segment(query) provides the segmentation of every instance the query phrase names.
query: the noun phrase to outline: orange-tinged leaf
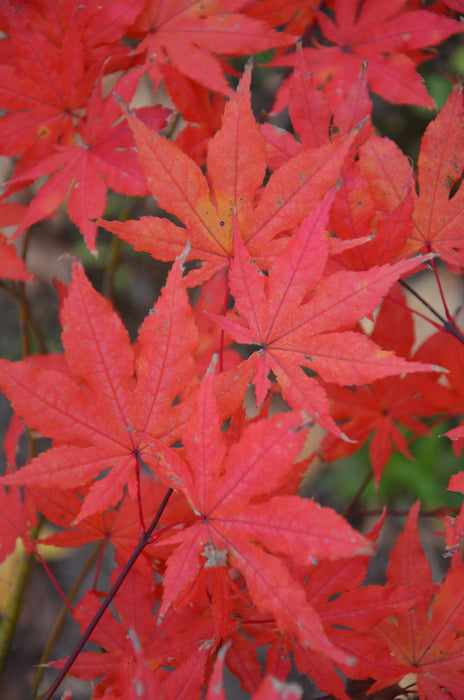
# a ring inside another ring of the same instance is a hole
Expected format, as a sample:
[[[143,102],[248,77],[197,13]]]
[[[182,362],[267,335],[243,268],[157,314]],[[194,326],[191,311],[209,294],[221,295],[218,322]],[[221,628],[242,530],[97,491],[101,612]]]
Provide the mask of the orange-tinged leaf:
[[[255,385],[258,404],[262,404],[270,385],[268,374],[272,369],[282,389],[283,396],[293,408],[307,410],[323,426],[340,436],[341,432],[330,416],[326,392],[318,382],[303,371],[303,367],[317,373],[324,381],[347,385],[360,384],[394,374],[432,369],[429,365],[408,362],[381,348],[365,335],[348,329],[372,312],[397,279],[418,265],[418,260],[402,261],[394,265],[385,265],[358,272],[345,271],[323,276],[324,264],[328,254],[324,232],[331,200],[328,194],[312,215],[308,216],[266,277],[251,262],[239,234],[235,239],[235,255],[230,274],[230,286],[237,310],[247,325],[238,320],[215,316],[218,325],[238,342],[258,346],[255,356]]]
[[[75,142],[61,145],[58,151],[40,160],[38,164],[22,172],[10,181],[10,189],[37,179],[44,175],[51,175],[31,202],[15,233],[17,237],[27,228],[41,219],[50,216],[63,200],[67,197],[67,210],[72,221],[79,227],[90,250],[96,252],[95,241],[97,229],[95,219],[103,214],[108,188],[129,195],[145,195],[147,191],[143,173],[133,148],[132,136],[126,123],[117,124],[121,109],[111,94],[103,101],[101,79],[96,85],[88,102],[86,116],[79,121]],[[132,98],[143,71],[138,69],[121,77],[114,89],[128,101]],[[141,110],[140,116],[148,120],[153,129],[165,126],[168,110],[156,106]]]
[[[339,179],[341,167],[356,134],[342,137],[335,143],[324,145],[317,149],[308,148],[297,154],[271,175],[267,184],[258,197],[266,172],[264,140],[253,116],[250,104],[250,67],[248,67],[235,94],[231,98],[225,109],[222,126],[210,143],[207,159],[207,178],[194,162],[174,144],[146,127],[134,114],[128,113],[127,118],[132,129],[149,190],[160,206],[180,219],[185,228],[163,220],[147,217],[138,221],[100,223],[141,250],[146,250],[159,259],[170,260],[184,249],[187,239],[191,245],[190,259],[203,261],[203,267],[190,272],[187,279],[190,284],[200,284],[220,269],[227,267],[233,252],[233,218],[235,214],[244,241],[253,257],[264,267],[270,267],[276,254],[282,251],[285,240],[272,240],[281,233],[286,233],[297,225]]]

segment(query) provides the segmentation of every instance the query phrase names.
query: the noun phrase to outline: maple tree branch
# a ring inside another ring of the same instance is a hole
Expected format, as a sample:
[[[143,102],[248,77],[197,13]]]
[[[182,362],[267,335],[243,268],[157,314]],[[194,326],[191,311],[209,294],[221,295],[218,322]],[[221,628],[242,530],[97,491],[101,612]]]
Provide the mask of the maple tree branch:
[[[45,665],[48,661],[59,634],[62,628],[68,612],[68,606],[63,604],[54,626],[40,659],[35,676],[31,692],[31,696],[35,699],[42,678],[45,671]],[[96,545],[82,568],[75,581],[68,596],[69,603],[72,603],[79,591],[81,586],[95,561],[99,556],[103,548],[103,540]]]
[[[442,518],[448,515],[454,514],[455,515],[460,512],[460,507],[447,507],[445,508],[439,508],[432,510],[427,510],[419,511],[419,517],[430,518]],[[383,509],[360,509],[358,510],[352,510],[350,514],[353,517],[378,517],[382,515]],[[409,510],[397,510],[393,509],[388,511],[386,515],[394,517],[407,517]]]
[[[169,487],[152,522],[130,557],[123,568],[116,581],[111,588],[94,617],[82,635],[79,641],[55,680],[43,697],[43,700],[51,700],[54,693],[59,687],[73,665],[88,640],[103,616],[135,562],[149,541],[152,534],[160,518],[166,507],[173,490]]]

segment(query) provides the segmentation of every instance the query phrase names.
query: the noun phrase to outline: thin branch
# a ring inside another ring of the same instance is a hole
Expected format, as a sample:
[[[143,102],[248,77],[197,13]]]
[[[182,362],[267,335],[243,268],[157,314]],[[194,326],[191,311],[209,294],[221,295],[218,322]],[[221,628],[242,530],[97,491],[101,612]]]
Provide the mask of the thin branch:
[[[35,698],[37,694],[39,686],[45,671],[45,665],[48,661],[59,634],[62,628],[68,612],[68,607],[63,605],[54,626],[46,645],[42,653],[34,680],[31,692],[31,696]],[[103,548],[103,542],[99,542],[93,549],[90,555],[81,570],[73,585],[68,597],[69,602],[72,603],[79,591],[86,577]]]
[[[57,677],[44,696],[42,700],[51,700],[54,693],[59,687],[73,665],[88,640],[100,621],[105,612],[114,598],[120,587],[126,578],[135,562],[145,547],[149,542],[152,534],[155,529],[173,491],[170,487],[165,495],[161,504],[151,524],[148,529],[140,540],[137,546],[101,605],[98,611],[85,631]]]

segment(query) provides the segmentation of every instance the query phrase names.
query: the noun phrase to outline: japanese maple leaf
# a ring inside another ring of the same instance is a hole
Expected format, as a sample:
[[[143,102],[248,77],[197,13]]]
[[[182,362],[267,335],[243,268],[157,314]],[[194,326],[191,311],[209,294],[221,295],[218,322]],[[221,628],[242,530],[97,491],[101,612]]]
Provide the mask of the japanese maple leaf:
[[[263,124],[261,128],[267,142],[268,160],[270,167],[278,167],[290,157],[309,147],[318,148],[342,134],[346,134],[364,122],[370,127],[368,118],[372,110],[372,104],[368,96],[366,71],[362,71],[352,84],[345,85],[343,99],[335,108],[331,107],[325,94],[316,85],[302,50],[298,47],[295,57],[293,73],[280,90],[273,106],[273,112],[280,112],[287,108],[293,127],[299,138],[297,141],[288,131],[276,129],[270,124]]]
[[[20,470],[3,478],[3,483],[67,489],[89,483],[90,487],[77,520],[102,511],[119,502],[126,484],[132,497],[137,493],[137,470],[141,459],[150,465],[152,461],[150,435],[169,441],[175,440],[190,408],[184,401],[173,407],[173,403],[189,384],[195,370],[192,354],[196,348],[197,335],[178,260],[172,268],[165,287],[152,313],[145,318],[138,336],[140,351],[136,361],[126,329],[108,302],[93,289],[80,265],[75,264],[71,284],[61,312],[65,356],[73,377],[24,362],[0,361],[0,385],[13,404],[14,410],[30,427],[55,440],[56,446],[35,458]],[[104,470],[109,470],[109,476],[95,481]]]
[[[249,89],[252,69],[248,66],[237,91],[226,106],[222,127],[208,145],[207,175],[174,144],[146,127],[130,112],[127,117],[132,129],[149,190],[160,206],[180,219],[185,229],[166,219],[144,217],[138,221],[100,223],[138,249],[147,251],[159,260],[171,260],[183,250],[188,239],[191,245],[190,258],[203,261],[203,267],[188,274],[188,281],[191,286],[202,283],[229,263],[233,248],[232,215],[236,214],[243,237],[251,255],[263,266],[269,266],[274,258],[286,245],[285,239],[272,240],[280,234],[293,229],[338,180],[340,169],[353,139],[354,134],[317,149],[305,149],[272,174],[256,202],[256,196],[263,183],[266,172],[265,143],[251,110]]]
[[[408,611],[395,614],[394,619],[386,618],[373,629],[373,634],[387,645],[396,662],[403,667],[399,675],[395,676],[385,674],[383,678],[378,674],[371,675],[379,680],[370,688],[373,692],[401,679],[405,674],[414,674],[417,678],[417,691],[420,699],[444,697],[444,690],[457,699],[462,693],[464,674],[464,641],[462,633],[464,626],[464,591],[462,585],[464,565],[455,560],[448,573],[435,595],[415,605]],[[387,574],[389,584],[413,587],[417,585],[432,585],[430,566],[420,545],[417,526],[418,508],[418,503],[411,510],[403,532],[392,551]]]
[[[458,84],[454,88],[441,112],[428,126],[422,139],[418,163],[418,195],[413,189],[414,210],[412,214],[412,226],[401,255],[411,255],[418,251],[434,252],[452,266],[464,266],[464,250],[461,219],[464,208],[464,191],[460,182],[463,169],[462,160],[455,155],[464,150],[464,111],[462,86]],[[372,136],[359,148],[359,167],[368,182],[375,205],[382,211],[391,212],[401,205],[410,189],[411,175],[411,165],[409,160],[391,140]]]
[[[2,153],[10,156],[23,155],[31,166],[31,155],[28,151],[42,156],[52,153],[55,143],[71,143],[74,136],[74,122],[80,110],[85,107],[101,68],[101,60],[87,65],[85,59],[85,45],[77,12],[64,35],[56,43],[57,36],[51,37],[35,29],[34,24],[27,22],[31,12],[24,13],[15,7],[7,0],[1,6],[1,15],[5,18],[8,29],[9,62],[0,65],[0,101],[6,113],[0,117],[0,148]],[[33,158],[32,163],[36,162],[37,158]]]
[[[67,197],[67,207],[70,218],[80,229],[90,250],[96,252],[95,242],[97,227],[95,219],[103,214],[108,188],[129,195],[143,195],[147,193],[144,176],[133,148],[132,136],[126,122],[117,124],[121,111],[112,94],[103,101],[101,81],[98,81],[88,102],[86,116],[81,119],[76,136],[78,142],[57,147],[57,152],[43,159],[36,165],[10,181],[10,189],[18,184],[34,180],[43,175],[52,175],[35,196],[15,233],[15,237],[20,235],[25,229],[38,221],[51,215],[60,203]],[[143,71],[139,69],[122,77],[114,88],[128,101],[132,98]],[[169,110],[159,107],[141,110],[141,116],[148,120],[152,127],[158,129],[164,127]]]
[[[28,33],[44,35],[58,46],[62,45],[68,31],[73,25],[78,26],[81,33],[84,50],[85,62],[87,66],[105,61],[105,72],[109,73],[116,69],[124,70],[127,66],[124,61],[131,49],[120,41],[144,5],[144,0],[133,0],[129,3],[124,0],[112,0],[108,2],[83,4],[78,0],[70,0],[65,3],[58,3],[54,0],[42,0],[38,3],[15,3],[5,0],[0,9],[0,25],[5,20],[5,26],[1,27],[6,35],[2,40],[5,56],[15,55],[15,62],[21,65],[21,46],[30,43]],[[13,23],[15,31],[9,36],[9,27]]]
[[[305,437],[303,417],[299,412],[278,415],[269,420],[258,421],[246,427],[239,441],[228,446],[226,437],[222,432],[215,398],[212,390],[214,375],[207,374],[201,384],[195,409],[182,436],[184,447],[183,456],[159,443],[159,477],[186,495],[194,514],[191,521],[182,531],[168,537],[164,542],[178,545],[168,560],[163,583],[164,591],[160,615],[164,614],[170,607],[179,608],[194,599],[196,581],[209,569],[217,569],[227,584],[229,567],[234,567],[243,574],[252,600],[259,610],[274,617],[278,626],[291,631],[301,644],[313,646],[334,659],[346,658],[326,639],[317,616],[307,603],[302,587],[294,580],[279,554],[305,561],[321,557],[335,558],[360,551],[366,546],[365,540],[331,509],[322,508],[313,501],[290,495],[277,495],[294,469],[293,464],[301,450]]]
[[[437,252],[448,264],[464,266],[464,245],[460,221],[464,208],[464,190],[461,185],[456,192],[452,192],[453,186],[460,181],[463,170],[463,164],[456,154],[464,152],[464,105],[461,85],[456,85],[446,104],[435,120],[429,124],[422,140],[418,163],[418,174],[419,196],[417,197],[413,220],[414,227],[408,243],[407,250],[413,253],[419,250]]]
[[[233,56],[254,53],[282,45],[288,45],[294,42],[293,36],[274,31],[266,22],[251,18],[237,11],[244,5],[242,0],[168,0],[161,4],[156,0],[149,0],[128,34],[142,40],[136,51],[146,55],[147,68],[157,87],[162,76],[159,69],[163,63],[171,63],[190,78],[212,90],[228,95],[232,92],[225,79],[221,65],[214,54],[228,55]]]
[[[384,468],[395,448],[413,460],[406,439],[398,425],[403,425],[417,435],[429,434],[430,430],[419,418],[429,417],[438,413],[438,407],[427,399],[432,396],[437,387],[433,377],[423,376],[418,380],[415,375],[388,377],[374,381],[370,385],[349,389],[344,387],[328,386],[328,392],[332,407],[331,414],[336,421],[343,424],[344,433],[354,442],[348,443],[329,433],[324,439],[321,451],[328,462],[351,453],[365,443],[373,432],[369,453],[376,485],[378,485]],[[382,347],[395,352],[406,359],[413,360],[412,350],[415,338],[412,313],[406,306],[406,299],[398,285],[390,291],[388,298],[384,300],[370,337]]]
[[[333,192],[320,203],[315,212],[307,217],[266,277],[253,264],[239,235],[235,236],[235,254],[230,273],[230,287],[240,319],[215,317],[218,324],[237,342],[259,346],[253,355],[256,374],[254,380],[258,405],[262,403],[270,387],[269,370],[273,371],[282,389],[282,395],[293,408],[307,410],[323,426],[340,436],[341,432],[330,416],[326,392],[315,378],[308,376],[302,368],[315,372],[325,381],[345,385],[356,385],[394,374],[432,368],[420,363],[411,363],[385,350],[361,333],[347,330],[373,311],[395,281],[417,265],[417,260],[402,261],[396,264],[374,267],[364,272],[343,271],[324,277],[329,245],[324,234]]]
[[[342,667],[344,674],[352,678],[366,678],[373,669],[365,666],[365,658],[369,659],[374,655],[383,655],[384,668],[398,673],[402,668],[390,658],[388,652],[381,642],[364,633],[388,616],[407,610],[417,603],[429,598],[436,588],[423,584],[412,588],[402,585],[394,586],[364,585],[371,559],[370,555],[361,554],[332,561],[324,559],[309,567],[295,565],[294,574],[304,583],[309,602],[318,611],[329,638],[348,652],[357,662]],[[283,634],[276,639],[270,628],[255,640],[256,645],[271,644],[276,653],[280,646],[280,654],[292,654],[294,662],[299,672],[309,676],[318,688],[342,700],[348,700],[345,684],[330,659],[322,656],[315,650],[302,647]],[[387,512],[365,537],[374,544],[378,537]],[[265,665],[268,673],[277,673],[280,664],[274,654]]]
[[[97,513],[81,519],[77,525],[73,524],[81,509],[87,489],[81,489],[62,491],[47,489],[28,488],[28,492],[43,516],[50,522],[61,528],[62,530],[36,542],[62,547],[75,547],[94,542],[102,542],[103,548],[109,543],[113,544],[120,557],[131,555],[139,542],[139,532],[140,522],[139,503],[126,492],[117,508]],[[142,472],[140,480],[140,500],[145,521],[150,522],[164,497],[166,490],[163,484]],[[188,507],[183,496],[176,498],[172,495],[163,514],[164,527],[187,517]]]
[[[332,106],[338,104],[344,95],[346,86],[355,80],[363,65],[367,64],[368,81],[371,90],[390,102],[421,105],[430,108],[435,104],[427,93],[422,79],[416,71],[417,64],[424,61],[429,56],[421,49],[438,44],[453,34],[461,32],[462,28],[456,21],[436,14],[427,10],[408,10],[404,0],[366,0],[361,3],[357,0],[334,0],[334,20],[322,12],[318,12],[318,22],[324,38],[330,42],[330,46],[317,44],[317,48],[308,47],[303,50],[306,60],[317,83],[323,86]],[[293,65],[291,57],[285,56],[275,62],[284,65]]]

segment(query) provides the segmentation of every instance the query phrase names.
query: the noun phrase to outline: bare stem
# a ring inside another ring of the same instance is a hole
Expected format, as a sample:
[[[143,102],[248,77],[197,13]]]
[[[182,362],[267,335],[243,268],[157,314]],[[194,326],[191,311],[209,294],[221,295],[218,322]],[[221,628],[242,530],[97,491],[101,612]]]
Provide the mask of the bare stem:
[[[421,302],[440,322],[442,331],[450,333],[456,337],[460,342],[464,344],[464,335],[457,327],[454,318],[450,315],[443,297],[442,299],[445,307],[447,318],[445,318],[434,309],[421,295],[403,280],[400,280],[400,284]],[[436,327],[438,325],[429,319],[426,319]]]

